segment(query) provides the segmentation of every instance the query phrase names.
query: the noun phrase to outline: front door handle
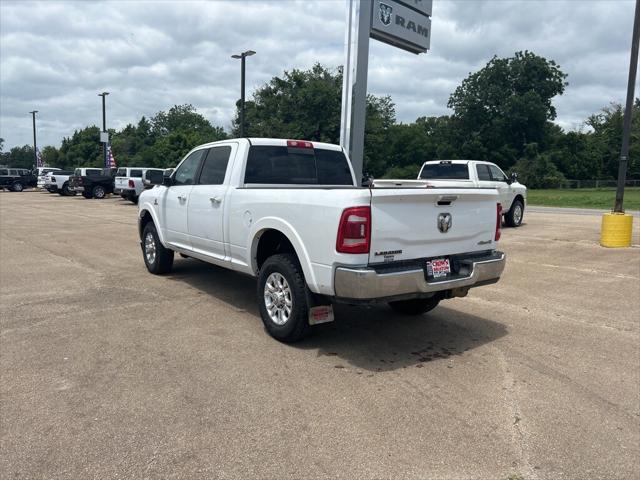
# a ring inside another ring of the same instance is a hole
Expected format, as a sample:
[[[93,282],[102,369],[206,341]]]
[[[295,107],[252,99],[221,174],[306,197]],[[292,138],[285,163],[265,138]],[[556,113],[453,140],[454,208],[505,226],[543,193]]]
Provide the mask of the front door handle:
[[[186,201],[187,197],[186,196],[179,195],[176,197],[180,200],[178,201]]]
[[[213,205],[214,204],[220,204],[222,200],[222,198],[217,196],[218,197],[211,197],[209,198]]]

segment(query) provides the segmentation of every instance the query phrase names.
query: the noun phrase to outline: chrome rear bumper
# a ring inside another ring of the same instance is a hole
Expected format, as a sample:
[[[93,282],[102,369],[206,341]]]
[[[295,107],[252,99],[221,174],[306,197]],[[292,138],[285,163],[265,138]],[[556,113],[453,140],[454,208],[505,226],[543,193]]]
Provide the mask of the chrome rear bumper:
[[[361,268],[341,267],[336,268],[334,285],[336,297],[347,299],[366,300],[382,299],[389,297],[420,295],[447,290],[466,289],[486,284],[494,283],[498,281],[504,269],[506,261],[506,254],[497,251],[489,255],[474,257],[466,257],[461,262],[465,267],[467,274],[448,280],[427,282],[424,269],[413,267],[409,269],[387,273],[368,267]]]

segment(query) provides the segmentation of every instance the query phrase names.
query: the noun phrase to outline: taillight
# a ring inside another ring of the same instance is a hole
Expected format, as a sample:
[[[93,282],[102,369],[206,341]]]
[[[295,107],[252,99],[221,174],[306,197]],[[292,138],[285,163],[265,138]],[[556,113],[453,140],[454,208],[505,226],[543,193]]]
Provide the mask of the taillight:
[[[128,182],[129,188],[135,188],[134,181],[130,179],[129,180]]]
[[[369,253],[371,232],[371,211],[369,206],[363,206],[359,207],[353,207],[345,209],[342,213],[339,225],[337,239],[336,248],[337,252],[343,253],[358,254]]]
[[[496,218],[495,235],[494,240],[496,241],[500,240],[501,235],[502,213],[502,205],[499,203],[497,203]]]

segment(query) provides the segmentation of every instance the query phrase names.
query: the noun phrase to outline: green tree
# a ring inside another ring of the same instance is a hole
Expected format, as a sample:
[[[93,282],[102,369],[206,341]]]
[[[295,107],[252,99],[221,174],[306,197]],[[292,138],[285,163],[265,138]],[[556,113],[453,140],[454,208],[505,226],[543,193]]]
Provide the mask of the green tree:
[[[21,147],[16,146],[10,149],[10,151],[5,153],[3,157],[3,163],[6,163],[9,167],[32,169],[34,165],[34,158],[33,147],[30,145],[25,145]]]
[[[283,77],[275,77],[254,92],[252,101],[245,102],[245,135],[256,137],[301,139],[333,143],[339,143],[342,82],[342,69],[331,70],[317,63],[310,70],[299,70],[285,71]],[[368,94],[365,134],[364,170],[374,175],[382,175],[386,169],[386,164],[392,154],[387,145],[390,128],[395,122],[395,109],[390,97],[376,97]],[[239,135],[239,103],[231,130],[235,136]]]
[[[556,118],[556,110],[552,103],[554,96],[564,93],[566,76],[555,62],[525,51],[508,58],[493,57],[483,69],[468,76],[449,98],[448,106],[454,110],[454,119],[461,138],[459,154],[464,157],[496,161],[504,168],[511,166],[524,152],[525,144],[536,143],[544,150],[548,145],[547,122]]]

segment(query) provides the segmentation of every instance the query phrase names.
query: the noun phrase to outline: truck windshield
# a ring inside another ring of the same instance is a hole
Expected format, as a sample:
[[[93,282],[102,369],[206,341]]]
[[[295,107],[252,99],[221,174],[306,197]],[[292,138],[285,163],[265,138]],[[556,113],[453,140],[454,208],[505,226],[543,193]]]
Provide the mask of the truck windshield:
[[[440,163],[434,163],[432,164],[425,164],[422,170],[420,177],[422,179],[442,179],[465,180],[469,179],[468,164]]]
[[[347,160],[343,152],[323,149],[298,149],[281,146],[252,146],[249,151],[246,168],[245,179],[245,184],[288,184],[311,185],[354,185]]]

